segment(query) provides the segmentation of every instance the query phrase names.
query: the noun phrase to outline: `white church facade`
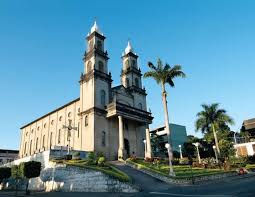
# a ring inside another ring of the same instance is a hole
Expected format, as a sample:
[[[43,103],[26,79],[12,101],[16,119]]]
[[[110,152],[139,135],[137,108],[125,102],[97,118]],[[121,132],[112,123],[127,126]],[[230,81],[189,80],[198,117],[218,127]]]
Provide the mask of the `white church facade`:
[[[21,127],[21,141],[19,155],[20,158],[32,155],[47,150],[54,149],[54,147],[68,147],[73,150],[101,152],[110,160],[121,159],[125,159],[131,155],[135,155],[139,157],[150,156],[151,152],[150,147],[149,132],[148,125],[151,124],[153,118],[147,110],[146,97],[146,92],[142,85],[142,74],[137,64],[138,55],[133,51],[130,42],[121,56],[123,64],[121,72],[121,85],[112,88],[112,80],[111,73],[108,72],[108,54],[104,47],[105,36],[100,31],[96,22],[91,29],[87,37],[87,49],[84,55],[84,73],[81,74],[79,82],[80,84],[80,97],[37,119]],[[70,132],[62,127],[68,125],[69,121],[75,129]],[[146,138],[146,154],[143,141]]]

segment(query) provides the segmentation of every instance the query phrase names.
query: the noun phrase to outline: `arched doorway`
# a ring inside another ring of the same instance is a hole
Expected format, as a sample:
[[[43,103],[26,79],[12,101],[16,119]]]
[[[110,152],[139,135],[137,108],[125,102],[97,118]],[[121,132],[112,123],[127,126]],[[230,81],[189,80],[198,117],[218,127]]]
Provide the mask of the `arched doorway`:
[[[124,140],[124,146],[126,153],[127,158],[131,157],[130,156],[130,147],[129,142],[125,137]]]

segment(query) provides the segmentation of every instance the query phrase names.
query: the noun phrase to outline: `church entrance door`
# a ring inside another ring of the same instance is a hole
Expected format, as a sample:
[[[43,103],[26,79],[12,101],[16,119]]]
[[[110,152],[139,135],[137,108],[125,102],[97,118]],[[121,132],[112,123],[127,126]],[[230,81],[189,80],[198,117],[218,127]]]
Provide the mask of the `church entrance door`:
[[[125,137],[124,142],[124,146],[126,153],[127,158],[131,157],[130,156],[130,147],[129,142]]]

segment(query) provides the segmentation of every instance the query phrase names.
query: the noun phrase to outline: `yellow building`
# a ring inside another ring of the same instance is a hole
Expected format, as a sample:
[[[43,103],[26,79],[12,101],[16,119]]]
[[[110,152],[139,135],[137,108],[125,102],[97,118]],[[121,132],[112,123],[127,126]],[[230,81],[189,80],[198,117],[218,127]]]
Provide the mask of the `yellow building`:
[[[146,96],[146,92],[142,85],[142,75],[137,63],[138,56],[133,50],[129,42],[122,56],[121,85],[112,88],[112,82],[111,73],[108,72],[108,55],[104,45],[105,37],[100,31],[96,23],[95,23],[86,38],[87,42],[87,49],[84,55],[84,72],[80,78],[80,97],[21,127],[21,140],[19,156],[22,158],[40,152],[51,149],[56,149],[69,146],[69,149],[85,151],[103,152],[107,158],[112,160],[125,158],[131,155],[144,157],[144,150],[143,139],[148,139],[149,135],[148,125],[152,122],[152,118],[151,113],[147,111]],[[67,125],[71,120],[71,126],[77,129],[69,132],[62,125]],[[149,157],[151,153],[149,139],[148,141],[146,153]]]

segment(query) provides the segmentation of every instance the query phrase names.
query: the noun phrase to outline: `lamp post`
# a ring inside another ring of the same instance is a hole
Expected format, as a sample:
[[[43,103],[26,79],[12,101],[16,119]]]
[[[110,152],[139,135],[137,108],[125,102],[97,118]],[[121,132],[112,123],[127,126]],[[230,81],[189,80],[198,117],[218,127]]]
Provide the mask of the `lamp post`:
[[[179,145],[180,153],[180,159],[183,159],[182,151],[182,147],[183,146]]]
[[[218,157],[216,149],[216,147],[217,146],[213,145],[213,149],[215,154],[216,162],[217,164],[218,162]]]
[[[167,143],[165,144],[165,148],[166,148],[168,152],[169,162],[169,175],[171,176],[175,176],[175,173],[174,173],[171,160],[172,160],[172,154],[170,150],[170,145],[171,144]]]
[[[201,160],[199,150],[199,145],[201,145],[197,142],[192,144],[195,145],[197,150],[197,155],[199,163],[200,164],[201,164]]]
[[[145,159],[146,157],[147,153],[146,155],[147,151],[146,140],[144,138],[143,142],[145,147],[144,151],[145,149]]]

